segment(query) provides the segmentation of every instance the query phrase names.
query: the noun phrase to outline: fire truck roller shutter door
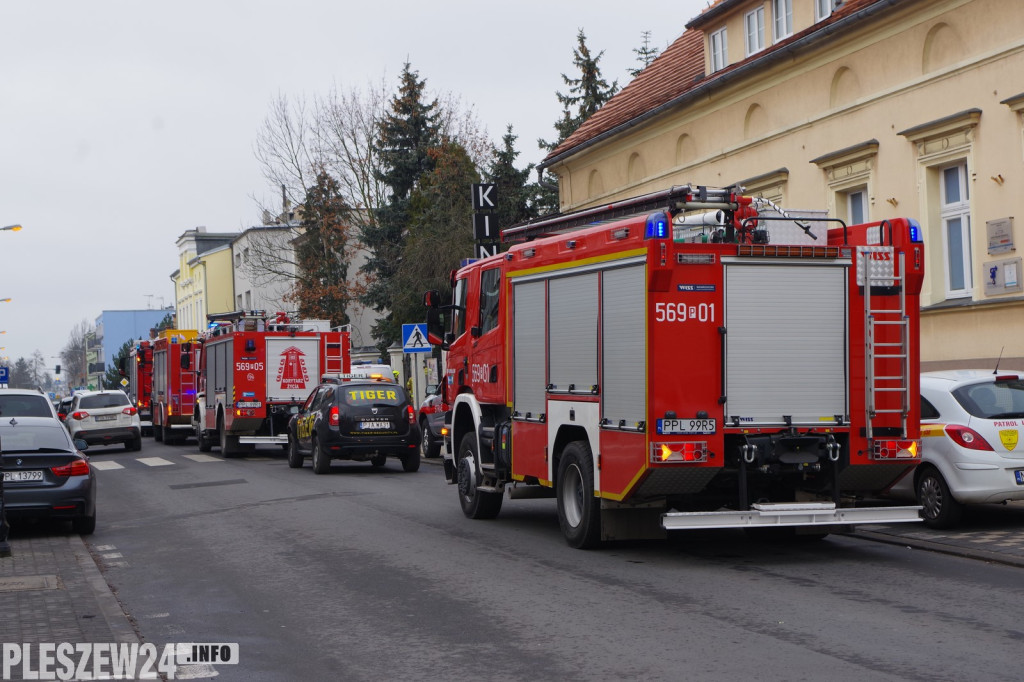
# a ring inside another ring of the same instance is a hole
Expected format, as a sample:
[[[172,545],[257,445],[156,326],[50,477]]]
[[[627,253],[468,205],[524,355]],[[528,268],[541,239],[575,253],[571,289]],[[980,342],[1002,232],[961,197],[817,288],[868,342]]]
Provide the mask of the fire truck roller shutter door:
[[[597,365],[598,273],[592,272],[583,274],[552,278],[549,284],[549,305],[548,316],[550,353],[549,380],[557,392],[590,393],[592,388],[597,385]]]
[[[646,376],[639,363],[646,353],[645,324],[645,269],[643,264],[629,267],[610,269],[602,273],[602,318],[603,332],[602,383],[603,417],[616,424],[623,420],[628,424],[645,420],[646,390]]]
[[[514,319],[514,409],[521,418],[529,413],[533,419],[545,412],[546,356],[545,304],[546,288],[544,280],[515,284],[513,291]]]

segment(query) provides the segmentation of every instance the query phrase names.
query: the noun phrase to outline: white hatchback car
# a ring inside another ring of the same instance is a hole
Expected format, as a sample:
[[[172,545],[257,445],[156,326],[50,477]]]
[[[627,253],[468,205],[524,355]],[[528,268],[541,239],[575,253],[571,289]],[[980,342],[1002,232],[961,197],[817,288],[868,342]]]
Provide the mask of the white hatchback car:
[[[922,514],[925,524],[935,528],[947,528],[959,522],[964,504],[993,503],[1024,499],[1024,403],[1024,373],[1005,371],[995,373],[991,370],[949,370],[923,373],[921,377],[921,410],[922,462],[917,468],[894,485],[890,492],[897,497],[916,500],[923,508]]]
[[[90,445],[107,445],[124,442],[125,449],[136,451],[141,450],[141,422],[137,411],[126,394],[118,390],[88,391],[75,393],[64,423],[73,439],[83,439]]]

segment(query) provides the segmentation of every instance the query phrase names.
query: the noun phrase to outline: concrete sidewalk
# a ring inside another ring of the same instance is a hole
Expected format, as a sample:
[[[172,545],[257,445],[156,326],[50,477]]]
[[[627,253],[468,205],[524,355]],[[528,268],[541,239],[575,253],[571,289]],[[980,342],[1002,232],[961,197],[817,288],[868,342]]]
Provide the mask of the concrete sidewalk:
[[[26,527],[13,529],[9,540],[13,556],[0,558],[0,613],[5,615],[0,621],[0,641],[7,643],[90,642],[131,643],[139,640],[132,626],[99,570],[82,537],[58,526],[50,527],[43,524],[32,524]]]

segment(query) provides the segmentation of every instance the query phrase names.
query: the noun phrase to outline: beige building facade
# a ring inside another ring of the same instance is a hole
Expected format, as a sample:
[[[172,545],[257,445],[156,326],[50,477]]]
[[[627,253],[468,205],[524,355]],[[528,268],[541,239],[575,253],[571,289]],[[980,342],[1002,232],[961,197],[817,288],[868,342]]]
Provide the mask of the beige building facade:
[[[1002,367],[1024,369],[1024,157],[1024,2],[1013,0],[725,0],[719,0],[690,22],[683,35],[543,162],[559,176],[563,212],[687,183],[717,186],[742,185],[747,193],[768,197],[787,209],[825,210],[850,224],[910,216],[921,222],[926,248],[926,279],[922,296],[922,368],[990,366],[1002,355]]]
[[[175,291],[176,328],[201,330],[206,327],[208,314],[233,311],[234,295],[231,242],[238,233],[210,233],[202,226],[183,233],[177,240],[179,267],[171,276]]]

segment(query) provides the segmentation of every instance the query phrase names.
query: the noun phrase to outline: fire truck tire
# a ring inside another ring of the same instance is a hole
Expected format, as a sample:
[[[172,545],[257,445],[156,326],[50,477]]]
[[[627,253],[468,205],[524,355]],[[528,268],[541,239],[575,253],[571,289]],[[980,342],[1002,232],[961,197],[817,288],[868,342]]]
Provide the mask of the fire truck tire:
[[[404,472],[411,473],[418,471],[421,463],[421,456],[418,448],[405,453],[401,456],[401,460]]]
[[[213,444],[212,440],[207,436],[206,431],[199,424],[195,429],[199,452],[209,452],[212,450]]]
[[[559,522],[567,543],[574,548],[583,549],[594,547],[599,544],[601,535],[600,516],[600,500],[594,496],[594,482],[593,457],[589,444],[585,441],[575,441],[568,444],[564,450],[559,464],[556,485],[557,506]]]
[[[918,502],[922,507],[922,515],[924,524],[932,528],[941,529],[949,528],[959,522],[962,515],[962,505],[954,499],[945,480],[937,469],[931,466],[926,466],[918,475],[916,486],[916,493]]]
[[[311,454],[314,473],[319,475],[329,473],[331,464],[330,456],[325,455],[317,439],[314,435],[312,440],[311,449]]]
[[[154,423],[152,428],[153,432],[153,437],[156,442],[162,442],[164,439],[163,427],[155,422]]]
[[[298,449],[297,440],[289,434],[289,438],[287,446],[288,450],[288,466],[291,468],[302,468],[304,462],[304,458]]]
[[[227,458],[231,457],[238,451],[238,436],[227,436],[223,421],[223,416],[218,416],[218,434],[221,453],[222,457]]]
[[[476,441],[474,434],[465,434],[459,447],[457,478],[459,498],[464,515],[472,519],[492,519],[498,515],[503,501],[503,494],[499,492],[485,492],[478,490],[476,486],[475,473],[476,461],[474,452]]]
[[[174,444],[177,440],[175,434],[164,424],[161,428],[162,434],[162,438],[163,442],[169,445]]]

